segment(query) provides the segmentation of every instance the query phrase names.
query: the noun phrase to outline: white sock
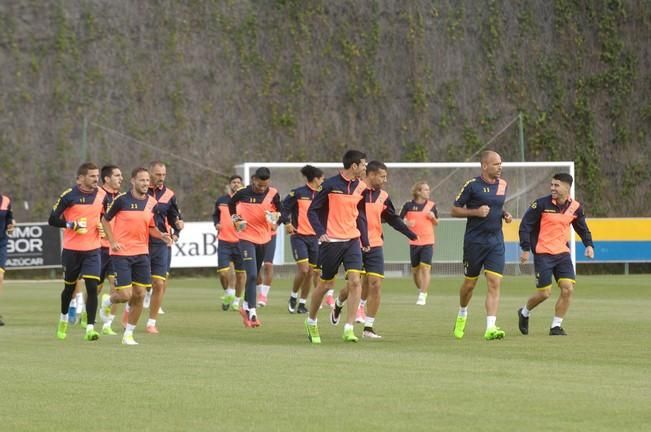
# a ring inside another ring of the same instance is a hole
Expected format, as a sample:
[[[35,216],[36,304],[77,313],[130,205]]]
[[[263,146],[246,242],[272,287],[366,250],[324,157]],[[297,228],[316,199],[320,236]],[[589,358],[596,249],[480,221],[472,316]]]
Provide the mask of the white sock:
[[[488,329],[496,326],[496,316],[487,316],[486,319],[486,328]]]
[[[84,301],[83,293],[78,293],[76,296],[76,300],[77,308],[81,311],[83,311],[85,306]]]
[[[349,330],[353,330],[354,328],[355,327],[351,324],[345,324],[344,327],[344,332],[348,331]]]
[[[530,314],[530,310],[528,309],[526,305],[524,305],[521,311],[521,315],[526,318],[528,318]]]
[[[299,299],[299,304],[306,304],[306,299],[302,298]]]
[[[262,289],[262,285],[256,285],[256,291],[257,293],[261,293]]]
[[[562,323],[563,319],[563,318],[555,316],[554,317],[551,325],[552,329],[554,327],[560,327]]]
[[[146,326],[148,327],[153,326],[157,325],[156,324],[156,320],[154,319],[148,319]]]
[[[86,333],[88,333],[94,330],[94,325],[92,324],[87,324],[86,331]]]
[[[344,300],[344,302],[340,302],[339,298],[337,297],[335,301],[335,305],[340,308],[344,306],[345,302]]]
[[[310,325],[317,325],[317,319],[312,319],[308,317],[307,319],[307,323]]]
[[[260,293],[265,296],[267,296],[271,287],[272,286],[266,285],[261,285],[260,288]]]
[[[227,288],[225,292],[226,296],[234,296],[235,294],[235,289],[233,288]]]
[[[363,309],[365,307],[367,300],[360,300],[359,308]]]
[[[235,297],[235,299],[233,301],[233,305],[238,306],[240,302],[241,298],[239,297]]]
[[[110,307],[112,303],[111,304],[111,300],[110,296],[107,297],[102,300],[102,302],[101,307],[103,308]]]
[[[68,314],[60,314],[60,321],[64,321],[67,322],[69,318],[68,319]]]
[[[249,305],[247,301],[244,301],[242,305],[243,309],[247,311],[249,310]]]
[[[70,300],[69,308],[74,308],[76,309],[77,302],[76,304],[76,298],[73,297],[71,301]]]
[[[125,305],[125,312],[128,313],[130,312],[131,308],[129,304],[127,302]]]
[[[136,327],[136,325],[134,325],[127,323],[127,325],[125,331],[125,335],[130,334],[132,334]]]
[[[256,310],[255,306],[254,308],[250,308],[248,312],[249,312],[249,316],[250,318],[254,316],[257,316]]]
[[[298,298],[298,293],[296,292],[291,292],[290,295],[290,297],[295,299]]]
[[[467,306],[465,307],[460,307],[459,309],[458,316],[461,317],[466,317],[468,312],[468,308]]]
[[[326,295],[329,296],[334,296],[334,289],[329,289],[331,290],[328,290]]]
[[[373,317],[367,316],[365,322],[364,326],[367,327],[373,327],[375,318]]]

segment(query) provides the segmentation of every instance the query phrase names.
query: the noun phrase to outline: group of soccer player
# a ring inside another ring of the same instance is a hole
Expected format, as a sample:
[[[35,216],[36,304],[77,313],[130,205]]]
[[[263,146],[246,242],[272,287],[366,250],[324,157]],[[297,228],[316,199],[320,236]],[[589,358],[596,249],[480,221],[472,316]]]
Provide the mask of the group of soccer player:
[[[353,326],[356,321],[364,323],[362,338],[381,339],[374,326],[380,303],[384,266],[382,222],[386,222],[409,239],[413,278],[419,293],[417,305],[426,305],[438,213],[427,182],[417,182],[412,189],[413,200],[406,203],[398,215],[384,187],[388,177],[387,165],[378,161],[366,162],[366,154],[352,149],[343,156],[343,169],[336,175],[325,180],[320,169],[307,165],[301,171],[307,183],[292,190],[281,203],[277,190],[271,187],[271,172],[263,166],[251,177],[251,185],[241,190],[242,178],[234,175],[230,180],[230,192],[216,200],[214,222],[219,234],[218,258],[220,277],[225,291],[223,309],[239,310],[246,327],[258,327],[262,324],[256,307],[267,303],[268,288],[256,298],[256,278],[263,261],[271,262],[272,236],[282,222],[286,226],[297,268],[288,304],[289,313],[307,313],[305,327],[309,341],[316,344],[321,342],[317,316],[325,297],[331,300],[336,276],[342,264],[345,272],[345,284],[334,301],[325,301],[331,307],[329,321],[334,325],[339,324],[345,301],[349,303],[342,338],[348,342],[358,342]],[[502,164],[500,154],[486,150],[481,156],[481,174],[465,183],[453,204],[451,216],[467,219],[463,250],[464,280],[460,289],[460,305],[453,333],[458,340],[464,337],[470,301],[482,268],[487,281],[485,340],[502,339],[506,333],[496,325],[501,283],[505,265],[505,249],[501,222],[511,223],[512,216],[504,207],[508,184],[501,178]],[[569,304],[575,282],[575,276],[567,241],[572,225],[586,245],[586,257],[594,257],[592,240],[581,205],[569,195],[573,179],[569,174],[559,173],[551,181],[551,194],[533,202],[525,214],[520,228],[521,262],[528,262],[530,249],[534,251],[537,291],[518,312],[518,325],[522,334],[528,334],[528,321],[531,310],[551,295],[552,275],[561,289],[549,335],[566,335],[561,325]],[[244,303],[239,308],[239,298],[246,284]],[[234,264],[235,278],[229,277],[230,263]],[[312,291],[310,305],[306,306],[310,287]]]
[[[158,334],[157,319],[164,294],[171,260],[171,246],[183,228],[183,223],[174,192],[165,186],[166,164],[155,160],[148,168],[138,167],[132,171],[129,191],[121,193],[122,171],[116,165],[105,165],[101,170],[93,163],[84,163],[78,168],[76,184],[62,193],[52,210],[48,221],[50,225],[63,228],[62,262],[64,271],[64,288],[61,294],[61,307],[56,336],[61,340],[67,337],[70,304],[78,281],[83,280],[87,294],[85,308],[85,340],[97,340],[100,334],[95,328],[98,305],[98,289],[107,278],[110,282],[110,294],[103,294],[99,309],[103,324],[101,332],[106,335],[115,335],[112,326],[116,311],[115,304],[126,303],[123,319],[124,331],[121,342],[126,345],[137,345],[133,333],[143,308],[146,297],[150,297],[149,316],[146,327],[147,333]]]
[[[342,339],[347,342],[358,342],[353,323],[364,323],[362,338],[381,339],[374,326],[379,311],[384,270],[383,235],[382,223],[387,223],[409,239],[412,275],[419,292],[416,305],[426,305],[439,214],[425,180],[412,185],[412,200],[404,204],[399,215],[384,187],[389,177],[385,163],[366,160],[365,153],[351,149],[342,156],[343,168],[327,180],[321,170],[308,164],[300,170],[306,183],[291,190],[282,201],[278,190],[271,186],[271,171],[265,167],[258,168],[245,188],[240,175],[230,177],[226,195],[217,198],[213,218],[218,235],[218,273],[224,292],[222,309],[238,311],[246,328],[262,326],[258,308],[267,305],[278,225],[285,224],[297,268],[287,307],[290,313],[307,314],[304,324],[309,342],[322,343],[316,316],[323,305],[329,306],[329,322],[335,326],[340,322],[344,304],[348,303]],[[174,192],[165,186],[166,164],[155,160],[148,168],[138,167],[131,172],[130,189],[121,194],[122,172],[117,166],[107,165],[99,169],[94,163],[84,163],[78,168],[76,185],[63,192],[50,213],[49,224],[64,229],[62,259],[64,278],[57,338],[67,338],[70,305],[77,285],[82,281],[87,293],[84,321],[86,340],[97,340],[101,333],[94,329],[98,308],[103,322],[101,334],[116,335],[112,328],[117,303],[125,303],[122,344],[138,345],[132,336],[144,307],[150,306],[146,332],[155,334],[170,267],[171,247],[184,225]],[[458,340],[464,337],[470,301],[482,268],[487,282],[485,340],[502,339],[506,333],[495,324],[506,257],[501,222],[511,223],[513,217],[504,207],[508,186],[502,176],[502,157],[492,150],[481,153],[481,174],[465,183],[453,203],[451,216],[467,219],[463,249],[464,279],[460,288],[460,304],[453,333]],[[572,226],[584,243],[586,257],[594,258],[592,239],[581,204],[569,196],[573,180],[569,174],[558,173],[551,179],[551,194],[533,201],[521,220],[519,231],[522,263],[528,262],[532,251],[538,291],[517,311],[519,330],[528,335],[531,311],[550,296],[553,276],[561,289],[549,335],[566,335],[562,323],[570,303],[576,279],[567,240]],[[0,195],[0,289],[5,265],[7,236],[15,226],[8,196]],[[345,284],[334,297],[335,278],[343,264]],[[98,306],[98,294],[105,279],[109,280],[110,294],[103,294]]]

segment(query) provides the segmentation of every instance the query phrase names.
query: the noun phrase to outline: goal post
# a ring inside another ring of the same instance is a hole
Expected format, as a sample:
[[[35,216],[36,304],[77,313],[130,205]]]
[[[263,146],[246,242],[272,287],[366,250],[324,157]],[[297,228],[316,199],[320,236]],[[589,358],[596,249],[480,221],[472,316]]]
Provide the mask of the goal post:
[[[398,212],[411,197],[411,186],[418,181],[427,181],[431,190],[431,199],[436,202],[440,220],[436,235],[433,263],[433,273],[445,275],[463,275],[462,254],[466,219],[452,218],[450,214],[452,203],[466,181],[480,174],[480,162],[424,162],[420,163],[398,162],[385,162],[388,169],[388,182],[385,186]],[[503,162],[502,177],[509,183],[505,207],[514,217],[514,223],[503,225],[505,237],[507,274],[533,273],[533,263],[519,265],[519,253],[518,230],[519,222],[530,203],[535,199],[550,193],[550,180],[554,174],[561,172],[575,176],[574,162],[568,161],[553,162]],[[342,167],[341,162],[247,162],[236,166],[236,173],[242,175],[244,183],[248,185],[251,177],[257,168],[264,166],[271,170],[271,183],[279,192],[282,200],[290,190],[305,184],[299,169],[308,164],[321,168],[327,178],[337,173]],[[409,250],[407,239],[389,226],[384,225],[387,276],[409,274]],[[286,247],[289,243],[283,230],[278,236],[274,264],[294,264],[291,251]],[[576,237],[572,230],[570,241],[572,260],[576,263]],[[570,192],[574,198],[575,181]]]

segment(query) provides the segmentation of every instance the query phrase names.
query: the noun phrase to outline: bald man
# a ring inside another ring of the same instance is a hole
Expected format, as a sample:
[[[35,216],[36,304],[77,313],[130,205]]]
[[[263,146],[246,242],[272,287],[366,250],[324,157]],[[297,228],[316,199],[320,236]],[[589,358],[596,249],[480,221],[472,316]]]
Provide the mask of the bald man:
[[[501,178],[502,170],[502,161],[500,155],[493,151],[484,151],[481,155],[481,175],[467,181],[454,201],[451,213],[453,217],[467,218],[463,250],[464,280],[460,289],[460,306],[454,329],[454,335],[458,340],[463,338],[466,324],[469,304],[482,268],[487,282],[487,292],[485,304],[486,314],[486,330],[484,336],[486,340],[503,339],[505,332],[495,325],[499,303],[500,289],[505,263],[505,249],[502,228],[502,220],[509,224],[512,220],[511,214],[503,209],[507,188],[507,182]]]

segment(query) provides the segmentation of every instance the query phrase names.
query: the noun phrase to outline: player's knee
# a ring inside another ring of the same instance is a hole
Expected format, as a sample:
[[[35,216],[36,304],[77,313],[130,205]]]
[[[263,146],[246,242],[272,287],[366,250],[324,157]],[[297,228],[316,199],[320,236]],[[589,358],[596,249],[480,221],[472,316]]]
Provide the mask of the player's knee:
[[[544,300],[548,299],[551,295],[551,288],[547,288],[549,289],[540,290],[539,292],[541,296]]]
[[[565,283],[560,286],[561,294],[562,296],[567,297],[571,296],[573,294],[574,288],[574,284],[570,283]]]

